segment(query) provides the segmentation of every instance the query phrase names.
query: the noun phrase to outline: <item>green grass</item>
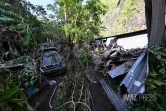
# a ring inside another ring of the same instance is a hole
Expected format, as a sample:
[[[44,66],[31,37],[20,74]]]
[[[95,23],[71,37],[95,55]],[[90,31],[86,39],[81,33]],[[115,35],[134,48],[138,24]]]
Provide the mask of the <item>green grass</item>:
[[[119,34],[128,33],[129,31],[125,26],[130,22],[132,17],[138,12],[136,11],[144,10],[143,3],[144,5],[144,0],[121,0],[122,6],[120,6],[120,12],[119,16],[118,16],[113,24],[113,26],[111,32],[108,32],[108,30],[102,31],[101,34],[103,36],[117,35]],[[107,30],[110,24],[109,23],[111,18],[109,18],[110,13],[112,16],[114,12],[115,13],[117,9],[117,4],[119,0],[100,0],[109,6],[108,11],[106,15],[102,17],[104,21],[103,26],[107,28]],[[131,28],[130,32],[133,31],[140,30],[138,29],[140,28],[135,26]]]
[[[124,5],[120,13],[120,14],[117,19],[116,22],[115,21],[113,28],[114,26],[113,30],[114,29],[111,34],[111,35],[115,35],[129,32],[127,31],[128,30],[124,28],[125,25],[130,22],[131,18],[135,15],[138,10],[140,10],[140,8],[144,2],[143,0],[125,0],[124,3]],[[134,30],[134,27],[133,28]]]
[[[107,4],[108,10],[108,11],[105,15],[101,17],[103,21],[102,27],[105,27],[107,29],[109,26],[109,19],[107,18],[109,14],[115,12],[113,11],[117,8],[117,4],[119,0],[101,0],[101,2],[103,2],[106,6]],[[102,30],[100,34],[100,35],[104,37],[107,36],[108,36],[107,30]]]

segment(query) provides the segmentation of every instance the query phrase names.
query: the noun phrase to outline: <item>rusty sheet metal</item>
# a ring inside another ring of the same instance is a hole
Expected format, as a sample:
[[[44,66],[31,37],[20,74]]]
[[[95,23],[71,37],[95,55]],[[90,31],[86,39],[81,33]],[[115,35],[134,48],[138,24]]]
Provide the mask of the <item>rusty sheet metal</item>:
[[[126,73],[130,70],[132,66],[135,62],[136,61],[128,61],[124,63],[115,68],[115,69],[108,71],[108,74],[112,77],[110,78],[114,78],[118,76],[122,75]]]
[[[126,86],[124,87],[126,88],[128,93],[131,94],[136,94],[143,93],[145,91],[145,87],[144,87],[148,73],[147,70],[148,72],[148,66],[147,51],[144,51],[139,57],[128,73],[123,80],[120,85],[119,90],[121,92],[122,92],[121,88],[122,90],[122,87]]]
[[[130,103],[128,103],[125,101],[124,101],[118,96],[117,95],[112,89],[111,87],[106,84],[104,80],[100,80],[100,82],[108,97],[116,109],[118,111],[130,111],[129,108],[130,105],[132,105],[131,101]]]

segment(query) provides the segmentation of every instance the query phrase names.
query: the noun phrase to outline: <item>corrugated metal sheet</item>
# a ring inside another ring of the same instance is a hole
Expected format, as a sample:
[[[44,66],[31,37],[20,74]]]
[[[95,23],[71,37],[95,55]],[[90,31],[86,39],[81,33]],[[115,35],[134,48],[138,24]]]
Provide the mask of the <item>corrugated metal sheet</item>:
[[[136,61],[128,61],[120,65],[114,69],[113,69],[109,71],[108,70],[108,74],[112,77],[110,78],[114,78],[121,75],[125,74],[129,71],[131,67],[134,63]]]
[[[129,111],[129,108],[130,104],[128,104],[115,94],[115,93],[110,86],[107,85],[104,80],[100,80],[100,82],[108,97],[116,109],[118,111]]]
[[[147,51],[144,51],[139,57],[135,63],[132,67],[130,71],[128,73],[123,80],[120,85],[120,93],[122,88],[121,87],[125,86],[127,88],[127,92],[130,94],[136,94],[143,93],[145,89],[144,85],[145,85],[146,80],[148,72],[147,74],[147,70],[148,68],[147,59],[148,61],[147,56]]]

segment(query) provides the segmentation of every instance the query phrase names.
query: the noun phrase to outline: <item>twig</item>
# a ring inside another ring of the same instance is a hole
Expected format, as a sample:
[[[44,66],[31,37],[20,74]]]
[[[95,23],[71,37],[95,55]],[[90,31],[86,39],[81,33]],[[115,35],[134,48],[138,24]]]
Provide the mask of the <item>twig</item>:
[[[82,86],[80,96],[78,101],[79,103],[82,95],[83,88],[83,84]]]
[[[88,108],[89,110],[90,111],[92,110],[90,108],[86,103],[82,102],[76,102],[76,104],[82,104]]]
[[[73,98],[76,85],[76,81],[75,80],[74,88],[72,94],[72,100],[73,102]]]
[[[73,101],[69,101],[60,106],[54,109],[56,109],[56,110],[67,104],[72,103],[73,103]]]

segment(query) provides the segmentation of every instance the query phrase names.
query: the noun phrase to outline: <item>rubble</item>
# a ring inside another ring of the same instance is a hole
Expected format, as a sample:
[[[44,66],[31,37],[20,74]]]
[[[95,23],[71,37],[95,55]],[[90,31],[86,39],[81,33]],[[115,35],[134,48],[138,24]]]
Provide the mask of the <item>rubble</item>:
[[[109,74],[111,78],[115,78],[116,77],[124,74],[128,72],[133,64],[134,64],[135,61],[128,61],[124,63],[115,68],[115,69],[108,71],[108,75]]]
[[[123,77],[121,78],[123,79],[119,87],[117,86],[119,96],[116,94],[110,86],[106,84],[104,80],[100,80],[100,82],[108,97],[115,107],[117,111],[129,111],[129,106],[134,104],[131,103],[129,105],[128,102],[122,100],[121,96],[124,94],[143,94],[145,90],[145,86],[146,80],[148,73],[148,66],[147,51],[145,47],[141,45],[146,45],[145,41],[144,40],[144,44],[138,44],[140,48],[136,48],[136,45],[134,45],[134,50],[130,44],[124,45],[126,43],[124,42],[120,43],[122,44],[118,44],[118,40],[116,38],[114,42],[109,41],[105,44],[102,40],[102,38],[99,39],[103,42],[97,42],[99,43],[97,44],[101,43],[103,45],[107,45],[107,49],[103,52],[104,51],[100,51],[101,53],[100,60],[101,60],[98,65],[97,63],[96,66],[102,65],[102,67],[100,67],[101,72],[103,72],[107,74],[112,78],[111,81],[117,80],[115,79],[119,76]],[[108,46],[109,42],[112,44]],[[122,75],[123,75],[126,74],[125,76],[121,76]],[[108,39],[107,37],[106,41]],[[111,80],[109,79],[108,79],[109,81]]]
[[[110,48],[103,53],[99,59],[98,57],[98,62],[96,59],[95,62],[96,66],[98,66],[102,65],[103,68],[108,68],[108,70],[112,69],[110,70],[114,69],[114,68],[110,66],[115,66],[117,67],[128,61],[135,61],[138,57],[145,49],[138,49],[140,48],[128,50],[124,50],[124,48],[116,44]]]
[[[104,52],[106,53],[103,54],[104,58],[107,58],[110,54],[112,52],[112,48],[110,49]]]

